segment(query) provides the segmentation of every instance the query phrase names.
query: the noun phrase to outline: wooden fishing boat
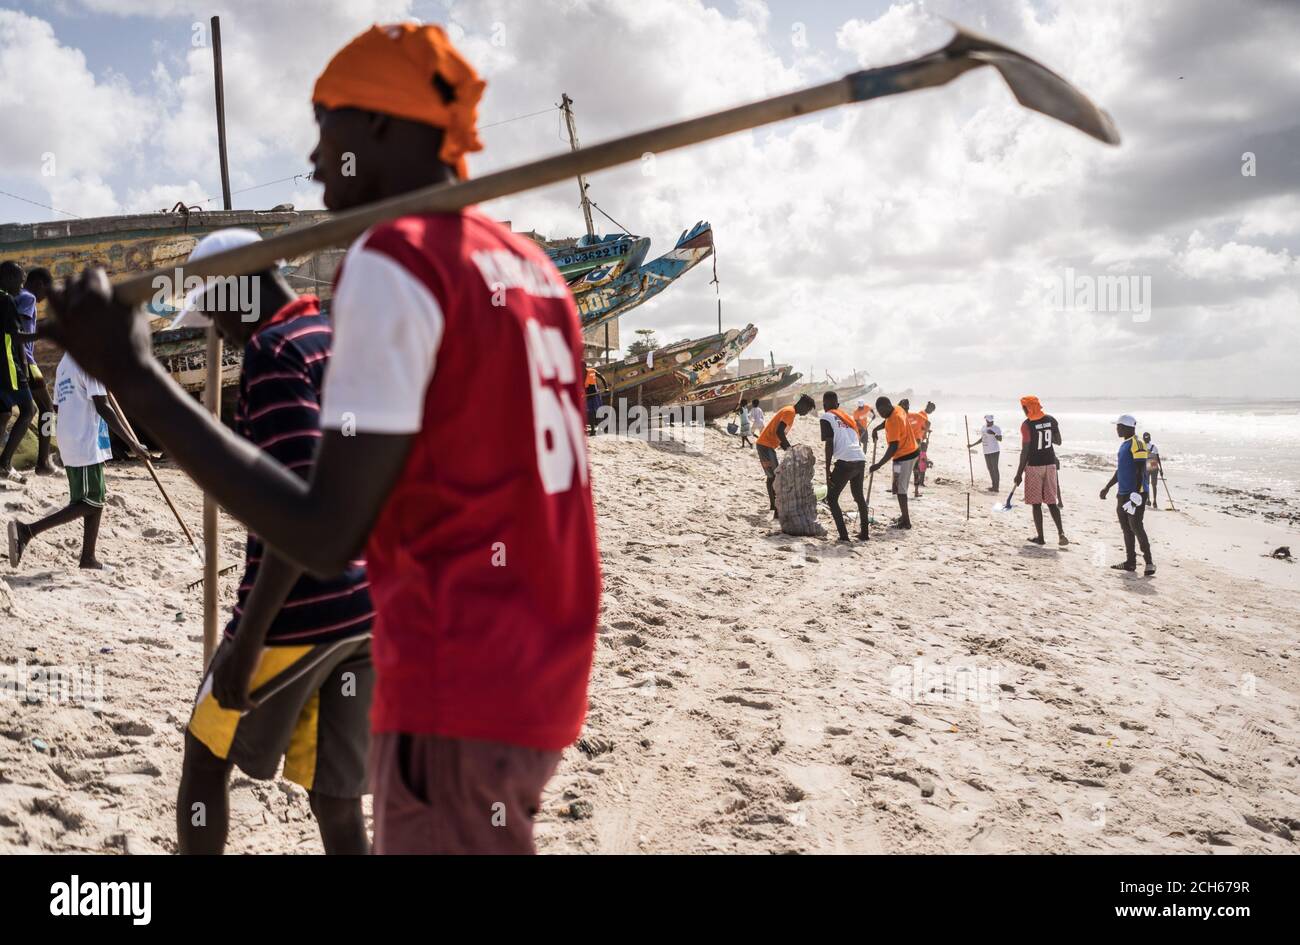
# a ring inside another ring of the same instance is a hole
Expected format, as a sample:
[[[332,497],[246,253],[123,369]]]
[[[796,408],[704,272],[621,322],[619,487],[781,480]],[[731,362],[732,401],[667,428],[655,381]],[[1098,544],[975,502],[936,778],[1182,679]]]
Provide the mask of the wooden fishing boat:
[[[792,373],[790,365],[779,365],[762,371],[738,377],[721,377],[695,385],[674,403],[686,406],[699,406],[704,408],[706,419],[711,419],[735,408],[745,398],[755,396],[763,389],[776,390],[793,382],[800,376]]]
[[[790,365],[780,365],[766,371],[737,378],[724,379],[694,388],[687,395],[676,402],[684,406],[703,408],[705,420],[717,419],[733,412],[744,402],[769,396],[787,386],[796,383],[802,375],[792,371]]]
[[[851,408],[856,405],[857,400],[866,400],[870,406],[880,392],[876,382],[840,385],[825,381],[805,383],[796,387],[783,390],[773,401],[772,406],[777,408],[790,404],[804,394],[811,396],[820,408],[822,394],[830,390],[835,391],[842,405],[847,405]]]
[[[539,244],[551,259],[576,297],[608,283],[641,265],[647,254],[651,242],[649,238],[619,232],[612,234],[592,234],[579,237],[552,240],[535,233],[524,234]]]
[[[709,222],[702,221],[682,233],[671,251],[644,264],[634,267],[607,281],[587,287],[585,291],[575,296],[584,331],[597,327],[652,299],[687,272],[712,255],[714,250],[713,233]]]
[[[740,330],[733,329],[699,339],[681,341],[637,357],[598,367],[609,383],[611,399],[624,398],[645,406],[666,404],[680,397],[693,385],[710,380],[741,353],[757,337],[757,328],[751,324]]]
[[[228,227],[246,227],[268,236],[294,226],[310,225],[326,216],[326,211],[297,211],[287,205],[270,211],[198,210],[179,206],[168,212],[0,226],[0,258],[13,258],[26,268],[46,267],[58,282],[92,265],[104,266],[110,276],[181,265],[202,235]],[[206,354],[204,332],[196,329],[168,330],[179,300],[169,298],[149,305],[155,353],[182,386],[191,391],[201,390],[205,382]],[[285,262],[284,274],[297,291],[315,294],[328,304],[334,274],[345,250],[329,249]],[[61,353],[56,346],[39,341],[34,352],[45,376],[53,379]],[[223,387],[237,383],[243,353],[226,346],[222,367]]]
[[[696,383],[708,380],[727,363],[727,355],[744,350],[757,336],[757,328],[751,324],[742,329],[733,329],[696,339],[686,339],[618,361],[597,366],[613,388],[619,390],[648,383],[675,370],[685,370],[696,375]]]

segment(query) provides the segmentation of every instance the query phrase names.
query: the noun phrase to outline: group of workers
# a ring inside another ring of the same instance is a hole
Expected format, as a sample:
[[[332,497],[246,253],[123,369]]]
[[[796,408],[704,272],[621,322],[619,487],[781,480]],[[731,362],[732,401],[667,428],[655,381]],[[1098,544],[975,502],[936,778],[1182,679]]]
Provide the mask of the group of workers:
[[[915,487],[917,499],[925,482],[933,402],[927,403],[923,411],[911,412],[908,398],[895,404],[886,396],[877,397],[873,410],[863,399],[851,415],[842,408],[835,390],[823,392],[820,418],[820,439],[824,444],[828,502],[840,541],[852,541],[838,499],[847,485],[859,512],[858,541],[868,538],[868,505],[863,487],[864,477],[891,463],[890,492],[896,496],[900,514],[890,527],[904,530],[912,528],[908,500],[908,488]],[[777,515],[774,481],[779,461],[778,451],[791,449],[787,435],[798,417],[808,415],[816,405],[813,397],[805,393],[790,405],[782,407],[764,425],[761,407],[753,400],[747,417],[754,429],[761,429],[755,447],[765,478],[770,510]],[[886,447],[883,457],[868,465],[866,446],[871,439],[873,461],[881,432],[885,433]],[[872,416],[883,418],[872,428]]]
[[[929,441],[935,404],[929,401],[923,410],[911,413],[908,398],[895,403],[883,396],[876,399],[874,411],[862,400],[851,415],[841,408],[834,390],[822,394],[821,437],[825,449],[826,499],[840,542],[852,540],[838,500],[847,485],[859,512],[858,541],[867,539],[870,509],[863,487],[864,477],[891,463],[890,491],[899,505],[899,515],[890,528],[911,529],[908,488],[915,488],[914,498],[920,498],[928,462]],[[1117,485],[1119,496],[1117,511],[1127,557],[1115,569],[1135,572],[1138,548],[1144,557],[1144,576],[1153,576],[1156,570],[1143,520],[1146,507],[1155,507],[1161,460],[1149,434],[1136,435],[1137,420],[1127,413],[1116,420],[1116,431],[1122,441],[1115,474],[1101,493],[1102,500]],[[1020,402],[1025,418],[1021,425],[1021,450],[1013,487],[1024,485],[1024,503],[1030,506],[1035,532],[1027,541],[1037,545],[1045,545],[1043,508],[1047,508],[1056,530],[1059,546],[1069,546],[1063,523],[1058,458],[1054,449],[1063,442],[1056,418],[1046,413],[1036,396],[1024,396]],[[754,421],[763,417],[757,401],[740,409],[743,448],[750,427],[761,430],[755,445],[766,483],[770,510],[776,515],[775,474],[780,461],[778,450],[790,450],[789,434],[797,418],[811,413],[816,401],[804,393],[792,404],[780,408],[764,426]],[[999,492],[1002,431],[989,413],[977,438],[966,447],[982,446],[993,492]],[[868,437],[872,443],[872,459],[882,430],[887,444],[882,458],[868,465],[866,450]],[[880,420],[871,427],[873,415]]]

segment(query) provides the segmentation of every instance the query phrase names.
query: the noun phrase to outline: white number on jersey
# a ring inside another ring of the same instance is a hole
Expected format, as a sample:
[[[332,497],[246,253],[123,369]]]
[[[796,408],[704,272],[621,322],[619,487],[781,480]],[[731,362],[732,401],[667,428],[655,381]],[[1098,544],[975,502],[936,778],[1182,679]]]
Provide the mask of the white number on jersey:
[[[573,403],[567,385],[574,381],[576,368],[573,356],[561,330],[529,321],[526,330],[526,346],[530,368],[536,446],[539,472],[547,495],[563,492],[572,487],[575,467],[583,484],[587,483],[588,473],[582,415]]]

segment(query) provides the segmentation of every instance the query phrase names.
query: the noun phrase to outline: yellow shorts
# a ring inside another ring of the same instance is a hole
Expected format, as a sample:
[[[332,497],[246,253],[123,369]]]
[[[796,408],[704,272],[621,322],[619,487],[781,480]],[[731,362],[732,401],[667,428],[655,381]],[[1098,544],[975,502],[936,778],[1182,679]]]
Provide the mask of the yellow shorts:
[[[366,761],[369,748],[369,710],[373,686],[373,669],[370,658],[369,635],[316,644],[264,647],[249,690],[255,708],[243,713],[220,707],[212,693],[212,671],[229,652],[231,639],[223,639],[201,684],[187,730],[219,758],[230,761],[253,779],[272,779],[283,757],[283,778],[328,797],[353,798],[366,793]]]

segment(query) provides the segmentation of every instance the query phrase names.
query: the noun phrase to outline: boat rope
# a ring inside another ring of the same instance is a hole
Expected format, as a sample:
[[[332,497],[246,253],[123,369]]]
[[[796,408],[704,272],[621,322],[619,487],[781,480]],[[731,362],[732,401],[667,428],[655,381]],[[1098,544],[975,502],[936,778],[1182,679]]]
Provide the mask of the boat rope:
[[[589,204],[609,220],[623,232],[630,235],[632,232],[625,227],[602,209],[595,202],[588,199]]]
[[[332,286],[334,283],[330,280],[322,280],[294,272],[288,272],[284,274],[287,279],[299,280],[321,285],[327,285]]]
[[[85,219],[80,215],[64,210],[17,195],[0,189],[0,194],[22,202],[60,213],[79,219]]]
[[[231,196],[233,196],[276,184],[291,181],[296,181],[300,178],[307,180],[311,180],[313,176],[311,172],[306,172],[253,185],[248,187],[233,191]],[[211,196],[204,199],[201,203],[208,203],[222,198],[218,196]]]
[[[479,125],[478,130],[485,130],[485,129],[540,115],[549,113],[558,106],[553,105],[549,108],[485,124]]]

